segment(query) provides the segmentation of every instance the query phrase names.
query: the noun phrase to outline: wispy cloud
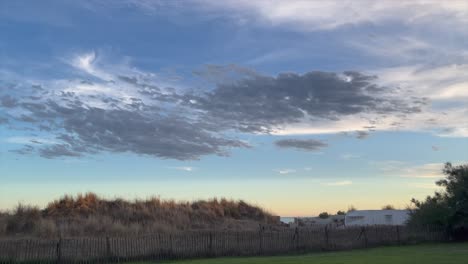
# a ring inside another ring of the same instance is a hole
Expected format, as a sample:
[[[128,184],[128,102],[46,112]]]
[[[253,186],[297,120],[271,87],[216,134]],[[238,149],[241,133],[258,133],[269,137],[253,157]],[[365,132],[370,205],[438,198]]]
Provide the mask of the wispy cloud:
[[[299,31],[330,30],[349,25],[358,25],[367,23],[378,24],[386,22],[399,22],[408,25],[417,24],[436,19],[446,23],[443,19],[447,19],[453,23],[468,24],[468,7],[465,1],[413,1],[409,0],[397,1],[386,0],[378,1],[367,0],[353,1],[307,1],[297,0],[285,1],[277,0],[269,1],[229,0],[220,2],[212,0],[200,0],[205,4],[210,4],[204,8],[219,10],[225,10],[238,20],[240,15],[245,19],[267,26],[288,26]]]
[[[52,139],[48,138],[34,137],[20,136],[16,136],[14,137],[9,137],[4,140],[4,142],[10,143],[13,144],[23,144],[21,145],[28,144],[55,144],[59,141]]]
[[[294,169],[276,169],[278,170],[273,170],[276,172],[280,174],[284,174],[283,175],[289,174],[296,173],[296,170]]]
[[[278,147],[283,148],[288,148],[305,151],[316,151],[328,146],[328,144],[322,141],[313,139],[283,139],[275,141],[275,145]]]
[[[344,181],[330,182],[326,183],[322,183],[321,185],[326,186],[343,186],[352,185],[353,183],[352,181],[346,180]]]
[[[394,176],[405,178],[419,178],[436,179],[444,177],[442,171],[444,167],[444,163],[429,163],[415,166],[411,165],[406,162],[388,160],[390,161],[372,162],[375,167],[382,171],[385,175]]]
[[[342,154],[341,157],[341,159],[346,160],[358,159],[361,158],[361,155],[357,154],[347,153],[346,154]]]
[[[172,169],[179,170],[189,172],[191,172],[197,169],[195,167],[187,166],[181,166],[177,167],[168,167]]]
[[[409,183],[408,186],[419,189],[426,189],[435,190],[441,188],[434,183]]]
[[[442,168],[443,170],[444,164],[442,163],[430,163],[419,166],[415,166],[402,169],[400,177],[411,178],[433,178],[435,179],[445,177],[442,173]]]

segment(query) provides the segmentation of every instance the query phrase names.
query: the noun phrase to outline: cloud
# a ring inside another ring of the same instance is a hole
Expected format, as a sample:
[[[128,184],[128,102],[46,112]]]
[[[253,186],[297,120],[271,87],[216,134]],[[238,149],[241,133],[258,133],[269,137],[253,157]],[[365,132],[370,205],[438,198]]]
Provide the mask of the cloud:
[[[409,183],[408,185],[414,188],[421,189],[428,189],[435,190],[441,188],[438,186],[433,182],[431,183]]]
[[[9,152],[14,153],[21,155],[29,155],[35,153],[35,148],[33,146],[29,145],[24,145],[24,146],[18,149],[9,150]]]
[[[419,94],[412,96],[398,88],[396,83],[390,84],[379,80],[377,76],[351,71],[339,73],[315,71],[303,73],[281,73],[272,76],[263,74],[235,65],[220,66],[208,65],[204,70],[196,72],[196,76],[210,81],[204,90],[194,90],[160,74],[142,71],[126,62],[115,62],[102,55],[92,52],[73,56],[72,64],[67,61],[71,74],[58,79],[34,80],[25,77],[23,82],[15,83],[7,90],[0,91],[1,104],[6,108],[5,117],[20,130],[47,133],[52,144],[23,143],[31,146],[43,157],[80,156],[105,152],[122,153],[126,152],[166,159],[190,160],[209,155],[228,156],[231,148],[249,148],[249,144],[232,136],[244,133],[257,134],[336,133],[351,130],[359,138],[367,137],[367,131],[395,129],[397,123],[408,129],[424,129],[438,126],[437,122],[428,122],[436,116],[424,114],[429,102]],[[313,140],[303,140],[291,138],[275,141],[277,147],[313,151],[328,146],[324,142]],[[445,124],[437,133],[464,133],[459,130],[444,130],[461,128],[454,121],[452,126]],[[461,117],[466,111],[452,112]],[[444,115],[439,113],[438,119]]]
[[[170,168],[183,171],[191,172],[195,170],[195,168],[194,167],[186,166],[182,166],[180,167],[170,167]]]
[[[346,26],[367,24],[400,23],[407,25],[419,24],[433,20],[439,20],[445,24],[449,23],[468,24],[468,4],[464,1],[437,1],[433,0],[419,1],[406,0],[400,1],[385,0],[381,1],[364,0],[358,1],[312,1],[294,0],[290,1],[272,0],[249,1],[245,0],[229,0],[221,2],[212,0],[200,0],[208,11],[223,11],[236,20],[246,20],[266,26],[282,26],[302,31],[325,30],[331,30]]]
[[[220,129],[198,117],[191,109],[177,104],[178,96],[173,90],[166,88],[158,82],[161,78],[124,65],[96,64],[97,56],[93,53],[76,56],[74,68],[77,72],[69,78],[47,80],[40,84],[43,89],[36,89],[27,82],[17,84],[15,89],[6,92],[13,96],[1,95],[4,104],[8,105],[8,118],[22,125],[19,130],[40,132],[47,131],[51,141],[47,144],[33,144],[29,138],[22,137],[23,144],[30,144],[38,154],[45,158],[68,157],[77,157],[104,152],[122,153],[126,152],[166,159],[191,160],[207,155],[228,156],[230,148],[250,147],[243,141],[225,136]],[[92,77],[91,81],[87,78],[88,74]],[[24,150],[17,153],[26,153]]]
[[[434,179],[439,179],[445,177],[443,173],[444,163],[428,163],[415,166],[401,161],[396,161],[388,160],[390,161],[373,162],[373,166],[374,165],[384,173],[385,175],[406,178]]]
[[[423,24],[428,21],[436,21],[443,26],[456,24],[460,26],[468,23],[468,5],[465,1],[409,0],[394,1],[388,0],[374,1],[370,0],[350,1],[333,0],[327,1],[283,0],[227,0],[223,1],[209,0],[188,0],[189,4],[183,4],[177,1],[127,0],[122,1],[106,1],[104,6],[100,1],[78,2],[74,5],[95,11],[107,12],[115,8],[122,8],[140,11],[143,15],[154,16],[169,15],[179,17],[186,16],[187,13],[196,14],[204,19],[211,19],[228,18],[233,22],[240,25],[252,24],[267,27],[282,27],[298,31],[307,32],[319,30],[334,30],[344,27],[367,25],[380,25],[386,23],[399,23],[407,26]]]
[[[282,73],[275,76],[267,76],[256,74],[251,74],[234,82],[218,84],[215,89],[202,95],[185,96],[186,105],[205,111],[206,119],[225,126],[230,126],[240,131],[247,132],[281,132],[281,126],[306,122],[336,122],[348,117],[371,114],[378,115],[412,114],[420,112],[425,102],[416,98],[408,100],[402,98],[398,98],[391,94],[394,88],[374,85],[376,76],[365,75],[357,72],[345,72],[341,74],[330,72],[322,72],[316,71],[303,74],[287,73]],[[362,126],[369,125],[366,121]]]
[[[368,137],[369,136],[369,132],[365,131],[356,131],[356,138],[360,139],[364,139]]]
[[[278,169],[280,170],[275,170],[277,173],[285,175],[285,174],[289,174],[294,173],[297,171],[293,169]]]
[[[279,140],[275,141],[275,145],[281,148],[292,148],[297,150],[310,151],[316,151],[328,146],[328,144],[318,140],[310,139],[281,139],[283,140]]]
[[[5,96],[0,97],[0,105],[3,107],[7,108],[11,108],[16,107],[18,102],[17,99],[12,97],[8,95],[3,95]]]
[[[91,152],[86,150],[86,149],[79,146],[74,145],[58,144],[54,144],[56,145],[48,146],[39,149],[40,156],[44,157],[49,159],[59,157],[81,157],[84,153],[89,152]]]
[[[442,170],[445,164],[441,163],[429,163],[423,165],[404,168],[401,170],[400,175],[401,177],[410,178],[433,178],[435,179],[444,177]]]
[[[348,154],[343,154],[341,155],[341,159],[346,160],[357,159],[361,158],[361,155],[346,153]]]
[[[406,96],[415,96],[421,98],[426,98],[430,101],[430,105],[426,108],[424,112],[410,119],[398,121],[402,127],[408,130],[419,131],[430,131],[438,136],[451,137],[468,137],[468,98],[468,76],[465,74],[468,69],[468,64],[449,64],[430,66],[420,65],[416,65],[388,68],[374,71],[374,73],[379,75],[378,83],[385,86],[399,86],[406,94]]]
[[[327,186],[344,186],[351,185],[354,183],[351,181],[347,180],[345,181],[341,181],[333,182],[323,183],[320,185]]]
[[[89,108],[79,105],[64,107],[49,102],[48,111],[51,122],[56,121],[60,123],[59,128],[63,129],[65,134],[57,137],[66,143],[49,147],[40,153],[45,157],[64,156],[73,156],[78,153],[91,153],[103,151],[116,152],[129,152],[148,155],[163,158],[169,158],[182,160],[197,159],[201,156],[210,154],[227,155],[224,147],[248,147],[245,143],[237,140],[227,139],[214,135],[210,131],[203,129],[203,125],[191,122],[190,120],[180,116],[164,116],[150,110],[142,111],[134,110],[112,109]],[[37,115],[40,113],[32,113]]]
[[[14,136],[16,137],[9,137],[4,140],[5,142],[13,144],[23,144],[21,145],[28,144],[54,144],[58,142],[54,140],[49,138],[33,137],[34,136],[26,137]]]
[[[422,64],[410,65],[406,66],[378,69],[373,72],[379,76],[378,83],[385,85],[398,85],[403,89],[413,92],[415,96],[422,95],[432,100],[452,101],[455,100],[464,100],[468,99],[468,91],[467,86],[468,82],[468,78],[465,73],[468,69],[468,63],[456,64],[450,63],[448,64],[429,66]]]
[[[24,129],[51,132],[55,144],[37,147],[39,155],[48,158],[64,156],[78,156],[103,152],[126,152],[163,158],[185,160],[198,159],[206,155],[228,155],[230,148],[251,147],[242,140],[227,137],[226,133],[232,131],[247,133],[276,133],[286,126],[305,122],[309,129],[322,129],[352,118],[359,118],[363,129],[369,126],[370,121],[362,117],[366,115],[382,116],[409,115],[420,112],[425,103],[415,98],[408,99],[395,97],[393,88],[374,85],[376,77],[354,72],[335,73],[329,72],[309,72],[304,74],[284,73],[274,76],[261,75],[251,70],[234,65],[226,67],[218,66],[208,67],[201,75],[216,80],[213,88],[197,94],[184,89],[164,87],[166,82],[156,74],[144,72],[127,65],[106,65],[103,60],[97,65],[95,52],[87,55],[78,55],[74,67],[79,73],[93,76],[93,80],[77,78],[51,80],[47,82],[18,84],[14,97],[2,96],[10,107],[10,118],[24,124]],[[326,143],[314,140],[287,139],[276,142],[276,146],[311,151],[326,147]],[[36,89],[39,84],[42,89]]]

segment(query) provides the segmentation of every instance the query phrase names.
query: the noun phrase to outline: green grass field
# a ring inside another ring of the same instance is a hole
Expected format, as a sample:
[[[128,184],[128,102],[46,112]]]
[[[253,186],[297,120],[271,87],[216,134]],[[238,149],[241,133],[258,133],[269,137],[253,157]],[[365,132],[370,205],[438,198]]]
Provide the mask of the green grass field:
[[[468,243],[459,243],[455,244],[432,244],[412,246],[390,247],[386,247],[364,250],[358,250],[342,252],[318,253],[305,255],[291,256],[261,257],[231,258],[223,258],[196,260],[175,261],[168,263],[181,264],[275,264],[369,264],[442,264],[461,264],[468,263]]]

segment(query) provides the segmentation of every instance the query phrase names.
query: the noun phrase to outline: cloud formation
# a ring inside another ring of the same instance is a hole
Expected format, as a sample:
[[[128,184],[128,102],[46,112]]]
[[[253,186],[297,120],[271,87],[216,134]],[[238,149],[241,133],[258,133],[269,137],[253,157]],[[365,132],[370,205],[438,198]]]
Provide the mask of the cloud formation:
[[[346,180],[344,181],[330,182],[321,184],[321,185],[326,186],[343,186],[352,185],[353,183],[352,181]]]
[[[275,145],[278,147],[283,148],[290,148],[298,150],[309,151],[316,151],[328,146],[328,144],[318,140],[312,139],[281,139],[283,140],[279,140],[275,141]]]
[[[249,75],[234,82],[218,84],[216,88],[211,91],[201,95],[186,95],[186,105],[205,111],[205,119],[246,132],[271,132],[283,125],[297,123],[305,120],[320,121],[337,121],[347,116],[352,116],[368,114],[389,115],[401,114],[403,115],[421,112],[421,108],[426,103],[422,100],[393,97],[394,88],[375,85],[376,76],[370,76],[357,72],[349,72],[339,73],[314,71],[303,74],[287,73],[278,74],[277,76]]]
[[[83,102],[79,101],[62,106],[51,100],[43,104],[28,103],[29,117],[35,120],[41,120],[41,124],[49,127],[49,130],[57,132],[56,139],[63,143],[40,147],[39,154],[44,157],[49,158],[64,156],[78,157],[82,155],[95,153],[103,151],[114,152],[127,152],[181,160],[194,159],[207,154],[226,155],[225,147],[246,147],[247,145],[240,141],[220,137],[203,128],[203,124],[198,124],[180,116],[165,116],[150,108],[138,110],[131,107],[127,109],[106,109],[86,106]],[[24,108],[25,103],[21,103]]]
[[[26,81],[0,91],[0,103],[6,114],[2,123],[14,124],[15,129],[24,131],[27,138],[32,133],[46,134],[53,144],[37,144],[26,142],[27,148],[17,153],[37,153],[45,158],[76,157],[104,152],[127,153],[152,156],[164,159],[193,160],[208,155],[228,155],[231,148],[250,148],[246,142],[234,137],[246,133],[260,134],[284,131],[287,126],[303,124],[310,128],[319,129],[344,122],[352,118],[360,120],[361,126],[356,136],[361,139],[367,136],[367,131],[376,128],[371,118],[401,118],[420,113],[427,103],[422,97],[400,97],[398,88],[376,84],[378,77],[353,71],[339,73],[315,71],[302,74],[292,73],[281,73],[275,76],[264,75],[236,65],[226,66],[211,65],[196,74],[211,81],[212,86],[196,91],[187,87],[183,88],[157,74],[142,71],[125,63],[109,63],[92,52],[73,57],[67,63],[73,74],[62,78],[42,81]],[[314,151],[327,146],[324,142],[312,140],[284,139],[274,142],[278,147],[309,151]]]
[[[312,1],[294,0],[290,1],[270,0],[251,1],[247,0],[229,0],[221,2],[212,0],[199,0],[207,10],[225,11],[236,20],[246,20],[266,26],[287,26],[296,30],[304,31],[323,30],[331,30],[351,25],[370,24],[378,24],[396,22],[407,25],[416,24],[421,24],[435,18],[446,24],[455,23],[468,24],[468,4],[464,1],[440,1],[432,0],[414,1],[410,0],[394,1],[390,0],[374,1],[370,0],[350,1]]]
[[[295,173],[297,171],[293,169],[280,169],[278,170],[274,170],[278,173],[283,175]]]

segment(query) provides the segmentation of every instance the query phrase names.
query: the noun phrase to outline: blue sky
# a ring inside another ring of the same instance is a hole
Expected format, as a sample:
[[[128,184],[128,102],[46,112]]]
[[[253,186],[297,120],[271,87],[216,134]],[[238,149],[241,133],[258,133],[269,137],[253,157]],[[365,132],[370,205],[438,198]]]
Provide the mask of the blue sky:
[[[352,206],[362,209],[378,208],[388,203],[404,208],[413,197],[420,198],[433,192],[444,161],[459,163],[468,160],[468,34],[468,6],[465,1],[349,1],[222,1],[201,0],[185,1],[0,1],[0,208],[8,209],[20,202],[42,205],[66,193],[95,192],[105,197],[143,198],[154,195],[169,198],[190,200],[215,196],[249,200],[283,216],[313,215],[325,210],[333,212]]]

